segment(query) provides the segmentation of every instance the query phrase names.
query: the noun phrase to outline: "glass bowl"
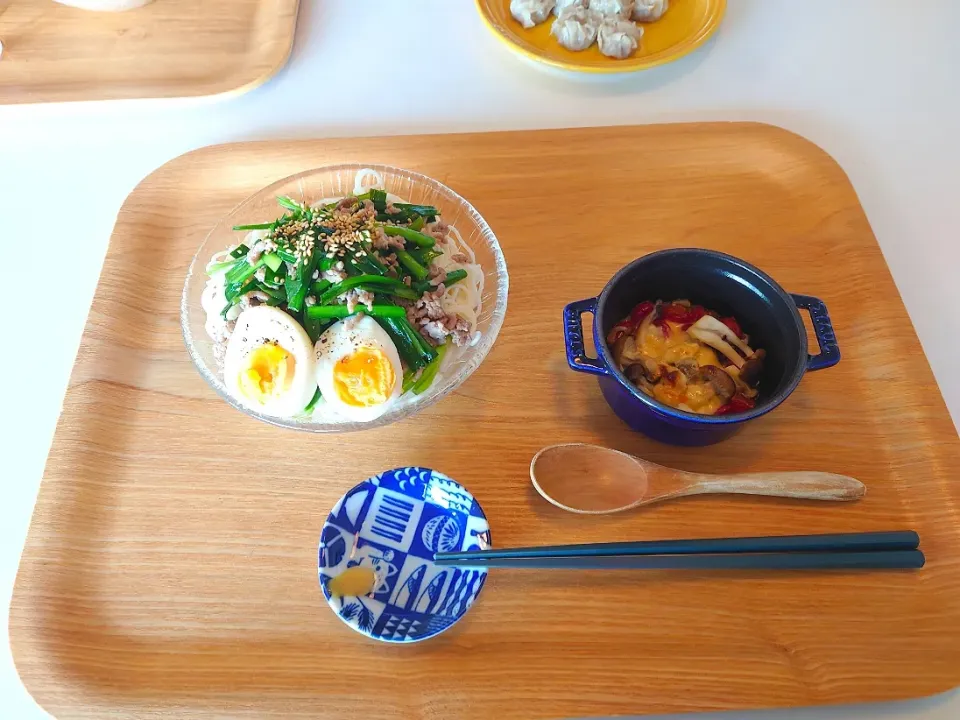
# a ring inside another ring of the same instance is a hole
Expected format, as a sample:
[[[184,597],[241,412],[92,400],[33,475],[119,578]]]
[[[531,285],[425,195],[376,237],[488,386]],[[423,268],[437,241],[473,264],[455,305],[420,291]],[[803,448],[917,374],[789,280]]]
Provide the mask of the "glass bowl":
[[[469,202],[448,187],[424,175],[393,167],[369,164],[342,164],[305,171],[273,183],[244,201],[219,222],[207,236],[191,262],[181,300],[181,326],[186,346],[200,374],[226,402],[250,416],[277,426],[320,433],[341,432],[381,427],[410,416],[435,403],[462,384],[479,366],[494,344],[506,312],[508,289],[508,275],[505,260],[493,231]],[[273,417],[250,410],[233,398],[227,390],[214,355],[214,344],[205,331],[205,314],[201,304],[201,296],[207,280],[205,266],[213,254],[241,241],[242,235],[232,230],[233,226],[271,221],[283,213],[276,203],[277,196],[285,195],[302,202],[311,203],[352,193],[357,172],[365,169],[375,170],[383,177],[385,190],[411,203],[437,206],[445,222],[456,227],[466,244],[472,248],[485,277],[481,310],[478,320],[479,340],[471,347],[451,348],[436,379],[429,389],[419,396],[402,396],[398,404],[376,419],[368,422],[344,421],[317,421],[308,417]]]

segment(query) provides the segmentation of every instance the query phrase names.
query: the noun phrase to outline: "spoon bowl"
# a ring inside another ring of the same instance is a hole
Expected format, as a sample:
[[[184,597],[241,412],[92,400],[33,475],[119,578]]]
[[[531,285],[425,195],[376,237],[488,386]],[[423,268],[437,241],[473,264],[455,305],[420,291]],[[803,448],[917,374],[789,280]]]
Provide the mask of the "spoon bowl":
[[[846,476],[815,471],[754,473],[723,475],[692,473],[666,467],[616,450],[589,444],[576,443],[546,446],[532,458],[530,469],[531,480],[538,493],[549,502],[562,509],[579,514],[610,514],[671,499],[698,494],[744,494],[814,500],[849,501],[861,498],[867,491],[863,483]]]

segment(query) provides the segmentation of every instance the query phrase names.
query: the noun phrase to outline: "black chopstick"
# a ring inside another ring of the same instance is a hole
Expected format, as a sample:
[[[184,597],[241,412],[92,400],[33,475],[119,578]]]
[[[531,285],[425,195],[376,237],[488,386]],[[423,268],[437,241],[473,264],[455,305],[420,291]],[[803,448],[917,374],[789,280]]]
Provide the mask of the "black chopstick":
[[[681,569],[704,570],[831,570],[876,569],[916,569],[924,566],[924,554],[918,550],[851,552],[818,552],[709,554],[546,557],[487,558],[481,554],[471,559],[452,560],[439,556],[435,559],[441,566],[529,569]]]
[[[916,550],[919,544],[919,535],[913,531],[877,532],[782,536],[644,541],[495,549],[450,553],[437,553],[435,561],[439,564],[467,561],[485,564],[497,559],[548,558],[569,558],[623,556],[808,552],[868,552]]]

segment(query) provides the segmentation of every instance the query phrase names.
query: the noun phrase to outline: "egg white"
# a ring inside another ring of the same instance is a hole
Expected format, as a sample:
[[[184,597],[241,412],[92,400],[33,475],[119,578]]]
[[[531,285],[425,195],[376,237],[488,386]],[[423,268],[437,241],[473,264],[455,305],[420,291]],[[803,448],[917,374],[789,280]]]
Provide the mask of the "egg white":
[[[354,318],[351,326],[350,319],[339,321],[325,331],[314,346],[316,365],[316,382],[328,406],[338,414],[351,421],[368,422],[378,418],[394,405],[401,394],[403,371],[398,351],[392,340],[374,318],[365,316],[358,319]],[[380,349],[394,368],[395,382],[390,398],[379,405],[361,408],[345,404],[337,395],[334,388],[333,371],[337,362],[364,346]]]
[[[227,389],[234,398],[246,407],[263,414],[278,417],[290,417],[301,413],[312,399],[317,388],[315,380],[316,364],[309,337],[300,324],[284,311],[274,307],[262,305],[245,309],[237,319],[235,329],[228,342],[224,362],[224,378]],[[245,360],[253,350],[267,343],[273,343],[281,347],[293,356],[295,365],[292,382],[286,392],[263,405],[246,397],[239,389],[239,374]]]

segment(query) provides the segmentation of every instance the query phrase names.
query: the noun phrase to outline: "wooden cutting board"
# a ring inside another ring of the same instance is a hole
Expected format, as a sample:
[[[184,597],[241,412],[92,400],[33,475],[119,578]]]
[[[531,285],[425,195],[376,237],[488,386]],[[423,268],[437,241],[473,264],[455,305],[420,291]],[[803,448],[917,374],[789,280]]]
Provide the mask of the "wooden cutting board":
[[[932,694],[960,684],[960,539],[957,435],[853,188],[833,160],[810,142],[777,128],[753,124],[697,124],[509,133],[236,144],[205,148],[174,160],[143,180],[120,211],[42,483],[13,598],[9,632],[18,669],[32,696],[59,718],[145,717],[370,718],[552,718],[881,701]],[[220,401],[195,371],[179,337],[178,302],[190,256],[219,217],[263,185],[303,169],[346,161],[387,163],[421,171],[444,182],[474,203],[501,239],[511,276],[509,312],[492,354],[458,392],[411,419],[373,432],[317,437],[258,424]],[[432,466],[465,484],[484,505],[498,546],[639,539],[917,529],[929,562],[921,572],[794,573],[494,571],[473,610],[449,633],[412,647],[377,644],[349,630],[327,609],[316,583],[316,539],[329,507],[346,488],[379,470],[407,464]],[[733,253],[767,270],[788,290],[820,296],[829,306],[844,359],[837,367],[809,375],[783,406],[721,445],[693,450],[659,445],[627,430],[604,404],[594,380],[566,369],[560,325],[563,304],[596,294],[619,267],[643,253],[674,246],[701,246]],[[858,477],[870,488],[864,501],[850,505],[749,498],[700,498],[610,517],[571,516],[541,501],[528,486],[528,463],[538,447],[564,441],[596,442],[691,471],[824,470]]]
[[[285,64],[292,48],[299,0],[156,0],[147,6],[123,12],[93,12],[70,7],[48,0],[0,0],[0,42],[4,43],[0,63],[0,104],[200,96],[249,90],[268,79]]]

